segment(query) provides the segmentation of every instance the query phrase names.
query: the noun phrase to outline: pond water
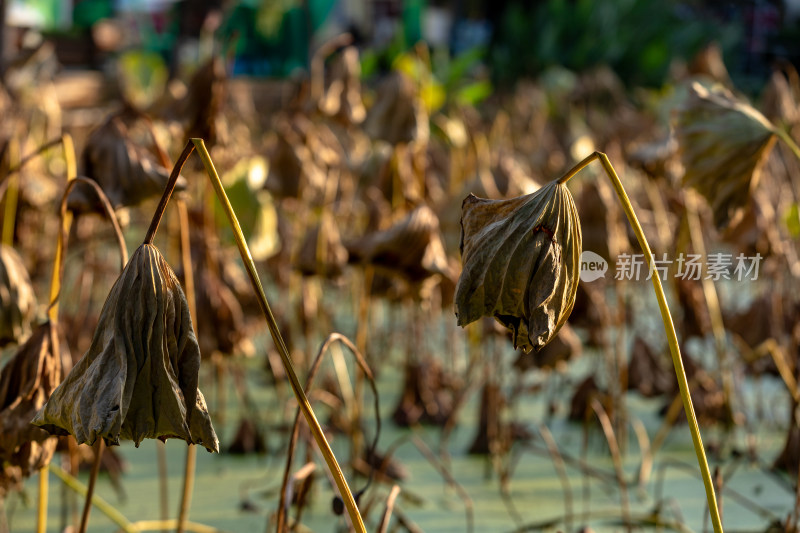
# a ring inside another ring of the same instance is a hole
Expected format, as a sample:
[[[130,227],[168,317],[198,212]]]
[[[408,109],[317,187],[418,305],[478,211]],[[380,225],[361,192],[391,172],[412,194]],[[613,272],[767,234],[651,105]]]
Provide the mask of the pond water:
[[[565,419],[573,388],[586,374],[602,372],[601,355],[586,351],[557,382],[550,373],[532,371],[525,377],[527,385],[538,386],[542,391],[515,399],[513,410],[503,415],[525,425],[535,435],[529,447],[516,446],[507,496],[503,498],[498,477],[487,459],[465,453],[475,435],[479,394],[473,392],[448,443],[448,470],[470,499],[474,532],[508,532],[522,530],[575,531],[587,526],[597,531],[624,531],[622,497],[604,436],[595,425],[589,431],[584,455],[584,428]],[[724,475],[723,514],[726,531],[764,531],[772,520],[783,520],[794,508],[795,497],[786,476],[769,472],[768,467],[782,447],[788,403],[784,385],[774,378],[742,378],[740,403],[752,425],[727,434],[716,428],[701,428],[706,446],[722,449],[721,462],[711,457],[712,467],[719,465]],[[402,350],[394,349],[382,362],[378,386],[384,423],[379,448],[381,452],[400,441],[393,454],[410,473],[397,502],[398,511],[425,532],[468,532],[466,504],[459,491],[448,485],[409,437],[413,433],[437,453],[441,430],[429,427],[414,431],[395,427],[390,418],[402,386]],[[229,532],[267,531],[267,516],[275,510],[285,454],[237,456],[199,452],[190,520]],[[650,477],[640,488],[635,483],[643,456],[631,430],[623,465],[631,517],[641,528],[658,529],[646,520],[659,508],[661,521],[692,531],[709,530],[703,489],[686,425],[675,427],[655,456]],[[155,441],[146,441],[137,449],[127,442],[117,449],[128,465],[122,479],[124,498],[115,492],[107,476],[100,476],[96,492],[132,521],[158,519],[160,504]],[[273,431],[267,434],[268,447],[282,450],[287,440],[285,431],[276,429],[287,406],[266,383],[261,357],[245,362],[251,396]],[[344,520],[331,514],[331,487],[321,474],[314,488],[312,505],[304,511],[302,522],[310,531],[329,532],[344,530]],[[36,477],[29,480],[23,497],[10,497],[7,506],[12,532],[33,532],[35,523]],[[168,505],[173,517],[177,511],[186,445],[168,440]],[[657,413],[664,400],[647,400],[631,392],[626,396],[630,414],[644,425],[651,440],[662,423]],[[567,488],[536,429],[546,421],[561,454],[586,463],[586,468],[567,464]],[[62,509],[62,484],[51,474],[49,533],[59,531]],[[224,447],[229,443],[240,415],[235,393],[229,390],[225,426],[216,423]],[[369,530],[375,530],[390,486],[374,484],[366,497],[376,499],[367,520]],[[117,531],[115,524],[95,507],[92,512],[89,532]],[[746,450],[749,442],[755,446],[759,463],[731,454],[731,449]],[[441,345],[442,340],[430,336],[447,335],[446,327],[428,325],[427,343]],[[333,439],[333,447],[342,463],[350,451],[343,438]],[[509,368],[513,351],[504,344],[501,367]],[[390,314],[377,313],[378,331],[388,323]],[[507,386],[513,379],[513,372],[496,372]],[[557,411],[547,418],[548,399],[554,398]],[[262,353],[267,340],[258,338],[257,353]],[[328,409],[319,407],[319,418],[327,421]],[[214,398],[207,384],[203,387],[211,405]],[[363,486],[363,478],[350,483],[355,490]],[[386,346],[397,342],[387,330]],[[375,423],[367,422],[367,436],[371,435]],[[600,473],[597,477],[585,474],[589,468]]]

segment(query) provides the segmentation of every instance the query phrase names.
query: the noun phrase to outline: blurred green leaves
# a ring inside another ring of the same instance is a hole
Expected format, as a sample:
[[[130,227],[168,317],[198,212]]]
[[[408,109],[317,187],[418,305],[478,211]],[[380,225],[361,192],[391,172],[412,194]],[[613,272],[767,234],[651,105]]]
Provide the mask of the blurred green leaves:
[[[630,85],[660,86],[674,57],[689,58],[710,40],[717,40],[726,49],[742,31],[735,25],[723,26],[689,11],[686,5],[656,0],[546,0],[533,5],[519,0],[510,4],[496,30],[490,57],[496,78],[502,83],[511,82],[521,76],[535,75],[550,66],[559,65],[574,71],[581,71],[597,65],[608,64]]]

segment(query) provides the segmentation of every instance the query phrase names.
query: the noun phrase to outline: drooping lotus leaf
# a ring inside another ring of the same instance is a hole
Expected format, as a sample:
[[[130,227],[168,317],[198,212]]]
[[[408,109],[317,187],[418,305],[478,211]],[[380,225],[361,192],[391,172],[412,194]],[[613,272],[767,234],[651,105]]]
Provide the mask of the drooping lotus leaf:
[[[691,85],[687,101],[677,110],[675,129],[685,169],[684,184],[691,186],[704,196],[713,209],[715,226],[720,229],[724,228],[746,203],[758,180],[760,168],[774,145],[776,138],[772,124],[759,112],[747,103],[737,98],[728,90],[720,86],[705,87],[696,82]]]
[[[71,359],[65,342],[59,338],[57,328],[52,322],[48,321],[36,328],[29,339],[21,346],[0,372],[0,496],[10,489],[19,488],[23,480],[34,472],[48,464],[56,448],[57,440],[44,430],[31,424],[31,419],[47,400],[60,382]]]
[[[388,229],[375,232],[345,244],[349,254],[349,262],[354,263],[363,262],[387,269],[404,276],[412,282],[418,282],[435,274],[450,276],[451,272],[441,236],[438,216],[430,207],[423,205],[416,208],[403,219]]]
[[[107,121],[91,132],[81,157],[81,173],[98,183],[114,207],[137,205],[146,199],[160,195],[163,191],[169,177],[169,170],[161,166],[154,151],[148,150],[144,144],[131,137],[131,130],[141,122],[142,117],[129,110],[110,116]],[[94,192],[86,184],[78,184],[70,194],[68,206],[71,211],[101,211],[101,207]],[[178,184],[179,189],[185,188],[185,180],[180,178]]]
[[[512,331],[514,346],[524,350],[539,349],[549,342],[565,322],[573,307],[579,279],[582,236],[575,203],[567,187],[554,181],[531,194],[507,200],[491,200],[469,195],[462,204],[462,221],[461,246],[463,269],[456,287],[456,313],[459,325],[464,326],[484,316],[492,316]]]
[[[334,278],[340,276],[348,259],[348,252],[342,243],[339,231],[335,221],[332,216],[326,214],[321,217],[320,222],[308,230],[301,244],[294,261],[295,268],[307,277],[317,275]]]
[[[30,332],[30,324],[34,317],[36,306],[36,301],[31,282],[21,258],[14,249],[6,245],[0,244],[0,347],[16,342],[22,341]]]
[[[73,434],[78,442],[92,444],[100,436],[109,444],[118,444],[121,439],[132,439],[137,446],[145,438],[180,438],[189,443],[201,444],[211,451],[218,451],[218,440],[210,420],[202,393],[198,389],[200,354],[185,296],[174,273],[155,246],[144,243],[137,249],[114,285],[105,303],[90,347],[32,422],[54,434]]]

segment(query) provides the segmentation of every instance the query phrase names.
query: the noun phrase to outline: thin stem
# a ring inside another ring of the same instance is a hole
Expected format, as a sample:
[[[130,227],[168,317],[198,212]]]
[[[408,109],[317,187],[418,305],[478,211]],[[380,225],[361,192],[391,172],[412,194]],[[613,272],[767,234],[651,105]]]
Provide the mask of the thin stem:
[[[69,180],[61,199],[60,210],[61,227],[57,239],[56,252],[51,280],[48,318],[52,323],[56,323],[58,312],[58,303],[61,287],[61,279],[63,278],[64,258],[66,251],[68,234],[71,222],[71,216],[67,209],[68,198],[72,189],[79,183],[90,186],[96,193],[114,230],[120,252],[120,270],[124,269],[128,259],[127,249],[122,231],[114,210],[104,192],[95,181],[78,175]]]
[[[85,533],[88,525],[88,521],[92,504],[92,499],[100,466],[102,455],[104,448],[104,442],[101,436],[98,440],[98,444],[94,446],[95,456],[89,480],[79,531],[79,533]]]
[[[154,238],[161,220],[174,190],[181,171],[187,159],[194,149],[194,145],[190,142],[188,142],[179,157],[175,164],[167,182],[164,193],[157,207],[150,225],[144,240],[144,244],[152,244]]]
[[[184,481],[176,532],[182,533],[185,527],[191,502],[193,483],[195,475],[196,457],[197,446],[190,444],[187,447],[187,452],[185,464]]]
[[[674,326],[659,275],[653,275],[651,278],[661,314],[679,386],[680,394],[687,419],[705,490],[715,533],[722,533],[723,529],[715,495],[714,487],[700,432],[689,391],[689,387]],[[607,155],[601,152],[595,152],[578,164],[557,182],[563,184],[594,160],[599,160],[613,185],[646,259],[649,268],[656,273],[653,256],[646,238],[627,194]]]
[[[96,506],[100,512],[104,514],[121,529],[127,533],[132,533],[136,530],[131,522],[114,507],[99,496],[93,495],[91,498],[92,505]],[[82,484],[77,478],[65,471],[52,461],[48,466],[48,470],[54,473],[65,485],[78,494],[85,497],[88,493],[86,485]]]
[[[70,190],[69,182],[75,178],[77,174],[76,160],[74,146],[71,136],[65,133],[60,140],[62,141],[67,170],[67,180],[68,186],[62,199],[62,206],[60,210],[61,231],[57,240],[50,289],[49,298],[50,306],[48,310],[48,319],[53,323],[57,323],[58,307],[57,301],[61,286],[61,279],[64,250],[63,249],[66,244],[66,240],[64,236],[68,234],[72,221],[72,214],[66,210],[66,199]]]
[[[628,531],[632,529],[631,525],[630,512],[627,489],[619,446],[614,431],[613,425],[607,413],[597,398],[592,398],[590,404],[596,415],[600,423],[608,444],[620,492],[622,519]]]
[[[46,466],[39,470],[38,496],[37,523],[37,533],[45,533],[47,528],[48,487],[48,471]]]
[[[378,533],[386,533],[388,528],[395,502],[401,491],[401,488],[395,484],[392,487],[386,501],[385,509],[378,527]]]
[[[795,142],[789,134],[789,133],[782,128],[776,128],[773,130],[780,140],[781,139],[794,154],[800,161],[800,148]]]
[[[177,203],[178,208],[180,228],[180,247],[186,297],[191,316],[197,317],[196,298],[191,259],[190,233],[187,203],[179,199]],[[189,443],[187,449],[182,492],[176,531],[182,533],[188,517],[195,474],[197,447]]]
[[[313,385],[318,371],[321,365],[323,356],[329,347],[337,341],[348,347],[355,357],[359,369],[368,379],[373,392],[376,423],[375,435],[371,445],[371,453],[375,453],[381,429],[379,398],[373,374],[361,352],[347,337],[339,333],[331,333],[322,343],[309,370],[306,380],[305,390],[310,390]],[[299,434],[299,428],[300,409],[297,409],[288,447],[287,458],[283,478],[276,524],[276,533],[284,533],[286,526],[286,496],[290,473]]]
[[[39,155],[49,149],[65,141],[64,138],[69,136],[69,134],[65,134],[61,137],[53,139],[40,146],[33,152],[21,159],[17,164],[8,169],[8,175],[9,175],[19,172],[26,164],[34,159]],[[70,171],[70,160],[66,158],[67,170]],[[74,175],[68,173],[68,177]],[[74,163],[74,155],[72,160]],[[70,139],[70,145],[71,143],[71,137]],[[74,153],[74,147],[73,149],[73,155]],[[67,156],[66,152],[64,156]]]
[[[733,401],[733,377],[727,359],[726,338],[722,313],[714,281],[707,276],[703,276],[701,283],[707,310],[708,311],[715,343],[721,380],[724,406],[729,418],[728,422],[732,424],[735,419]],[[690,189],[685,191],[685,199],[687,222],[690,239],[694,252],[702,257],[706,257],[706,251],[704,239],[701,229],[696,200],[694,191]]]
[[[156,438],[156,447],[159,483],[159,497],[161,520],[163,521],[168,519],[169,512],[168,499],[168,471],[166,449],[166,443]]]
[[[6,193],[3,216],[2,233],[0,237],[0,242],[11,247],[13,243],[14,230],[18,200],[19,176],[15,174],[9,174],[6,179],[8,183]],[[8,149],[10,164],[19,158],[19,145],[17,139],[12,137],[8,143]]]
[[[227,215],[232,228],[240,254],[264,315],[274,343],[281,358],[285,371],[302,412],[332,475],[356,531],[366,533],[365,526],[347,482],[301,385],[295,371],[288,351],[266,297],[253,260],[237,218],[224,190],[220,179],[202,139],[194,138],[192,142],[197,149],[214,187],[216,193]]]

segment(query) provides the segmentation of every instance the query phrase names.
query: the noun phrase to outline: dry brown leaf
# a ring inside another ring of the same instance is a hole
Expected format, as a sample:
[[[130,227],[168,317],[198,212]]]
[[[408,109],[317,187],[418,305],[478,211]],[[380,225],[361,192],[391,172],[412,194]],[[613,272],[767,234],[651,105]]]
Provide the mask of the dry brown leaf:
[[[21,342],[30,332],[30,325],[34,317],[36,306],[36,301],[30,279],[21,258],[15,250],[9,246],[0,243],[0,347],[13,343]]]
[[[696,82],[691,85],[688,98],[676,114],[676,134],[679,144],[685,169],[684,184],[691,186],[704,196],[713,209],[715,225],[720,229],[725,227],[747,201],[758,180],[759,170],[775,142],[774,127],[762,114],[745,102],[738,99],[728,90],[718,85],[708,88]]]
[[[319,222],[308,230],[298,251],[294,262],[295,266],[303,275],[310,276],[316,275],[333,278],[339,277],[342,273],[348,259],[348,253],[342,242],[336,222],[330,214],[324,212]]]
[[[440,233],[438,218],[431,208],[423,205],[418,207],[402,220],[387,230],[375,232],[357,240],[345,244],[350,256],[350,263],[362,262],[385,268],[405,276],[409,281],[416,282],[424,280],[434,274],[441,274],[447,277],[452,276],[452,270],[449,265]]]
[[[62,379],[65,365],[71,361],[65,341],[59,338],[56,326],[49,321],[36,328],[32,335],[17,351],[0,373],[0,496],[10,489],[18,488],[24,478],[48,464],[56,448],[57,440],[44,430],[31,424],[31,419],[47,400]]]
[[[133,440],[138,445],[145,438],[180,438],[189,443],[201,444],[211,451],[218,451],[218,440],[211,423],[203,396],[198,387],[200,353],[185,296],[174,273],[155,246],[144,244],[136,250],[112,289],[105,303],[90,347],[32,422],[55,434],[73,434],[78,442],[92,444],[100,436],[109,444],[118,444],[121,438]]]
[[[159,164],[156,155],[130,137],[129,127],[134,125],[140,117],[124,111],[112,116],[90,134],[81,157],[81,173],[98,183],[114,207],[137,205],[145,199],[159,195],[163,192],[169,177],[170,171]],[[69,209],[75,211],[102,211],[93,189],[83,184],[78,184],[69,195]],[[179,189],[185,188],[185,181],[181,177],[178,184]]]
[[[532,349],[539,349],[549,342],[565,322],[573,307],[579,279],[582,236],[575,203],[567,187],[554,181],[532,194],[508,200],[489,200],[469,195],[462,204],[462,232],[461,245],[463,269],[456,288],[456,313],[459,325],[464,326],[483,316],[492,316],[512,331],[514,346],[528,352]]]

